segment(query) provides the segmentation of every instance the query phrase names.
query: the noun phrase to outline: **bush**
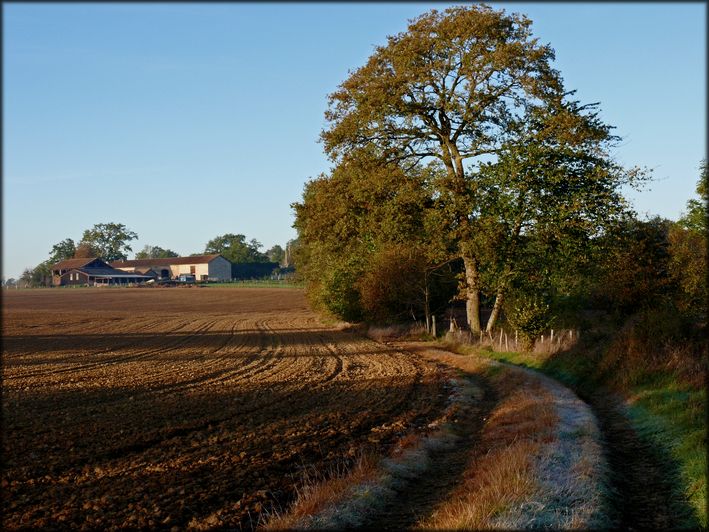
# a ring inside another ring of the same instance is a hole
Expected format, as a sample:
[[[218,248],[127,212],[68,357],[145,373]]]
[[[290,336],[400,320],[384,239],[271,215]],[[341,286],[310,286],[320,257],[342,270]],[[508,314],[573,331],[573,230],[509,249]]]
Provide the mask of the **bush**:
[[[350,263],[339,265],[324,273],[322,281],[319,287],[318,298],[327,311],[340,319],[351,322],[361,321],[364,315],[360,299],[360,294],[357,288],[357,282],[360,277],[359,269]]]
[[[537,295],[531,296],[525,296],[523,295],[510,301],[506,308],[506,314],[508,323],[518,331],[522,342],[522,350],[531,350],[534,346],[535,341],[550,325],[553,319],[549,303],[542,297]]]

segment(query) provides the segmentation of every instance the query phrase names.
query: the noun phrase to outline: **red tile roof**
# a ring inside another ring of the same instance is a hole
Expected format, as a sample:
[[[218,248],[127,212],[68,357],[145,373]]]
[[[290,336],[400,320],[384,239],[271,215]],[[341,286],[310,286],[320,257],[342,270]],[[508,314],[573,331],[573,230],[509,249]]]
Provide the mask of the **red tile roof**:
[[[52,270],[66,270],[70,269],[81,268],[94,261],[97,260],[101,261],[102,265],[106,264],[103,260],[95,257],[90,258],[76,258],[64,260],[57,263],[52,266]]]

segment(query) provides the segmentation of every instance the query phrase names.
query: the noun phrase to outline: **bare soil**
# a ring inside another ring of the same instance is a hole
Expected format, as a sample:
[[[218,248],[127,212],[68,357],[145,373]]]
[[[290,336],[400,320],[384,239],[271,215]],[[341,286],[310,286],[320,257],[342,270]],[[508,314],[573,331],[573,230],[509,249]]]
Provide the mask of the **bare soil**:
[[[284,507],[293,497],[304,473],[312,468],[323,472],[368,450],[382,451],[410,429],[423,426],[443,409],[442,377],[433,363],[319,321],[308,308],[301,290],[212,288],[198,289],[98,289],[12,291],[3,293],[3,432],[2,511],[4,528],[154,528],[217,527],[252,528],[270,505]]]

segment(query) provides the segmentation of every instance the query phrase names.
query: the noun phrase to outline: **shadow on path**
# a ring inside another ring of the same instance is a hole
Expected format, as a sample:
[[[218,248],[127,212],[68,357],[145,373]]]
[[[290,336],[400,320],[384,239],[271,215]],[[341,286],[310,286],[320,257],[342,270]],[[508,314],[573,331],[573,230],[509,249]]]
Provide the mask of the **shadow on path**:
[[[620,399],[615,397],[606,390],[596,390],[589,393],[580,393],[583,399],[590,403],[599,421],[605,442],[605,450],[611,473],[611,489],[608,512],[613,528],[625,530],[699,528],[698,518],[683,493],[680,469],[668,450],[640,435],[633,427],[623,411]]]
[[[466,374],[465,379],[481,389],[484,393],[482,400],[460,409],[453,417],[455,441],[452,446],[436,450],[429,455],[430,465],[424,474],[408,482],[399,489],[392,501],[379,512],[369,517],[360,529],[397,530],[413,528],[421,519],[430,515],[438,504],[446,500],[462,480],[463,475],[471,461],[477,458],[477,447],[485,421],[496,403],[496,398],[490,386],[480,377]]]

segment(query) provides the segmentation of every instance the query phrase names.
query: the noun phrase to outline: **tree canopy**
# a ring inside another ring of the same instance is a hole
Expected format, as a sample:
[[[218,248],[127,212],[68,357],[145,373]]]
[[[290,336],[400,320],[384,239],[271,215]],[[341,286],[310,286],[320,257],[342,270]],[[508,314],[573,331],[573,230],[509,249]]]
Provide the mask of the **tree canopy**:
[[[598,117],[594,106],[571,101],[559,73],[551,65],[555,53],[550,46],[540,44],[531,31],[530,19],[479,5],[430,11],[411,21],[406,31],[389,38],[386,45],[378,47],[365,65],[352,73],[329,98],[326,127],[321,136],[326,151],[336,164],[344,164],[350,155],[366,148],[383,160],[399,164],[404,174],[422,165],[440,169],[440,177],[432,181],[430,194],[443,224],[438,229],[443,241],[451,242],[450,254],[463,260],[465,271],[464,293],[470,329],[480,331],[480,297],[483,290],[491,288],[501,304],[504,288],[512,278],[508,268],[520,263],[520,242],[548,241],[551,236],[574,232],[588,239],[619,197],[618,188],[642,175],[639,171],[627,172],[610,162],[609,148],[618,140]],[[485,284],[485,276],[500,278],[497,282]],[[337,220],[330,233],[346,222]]]
[[[132,251],[129,241],[139,238],[136,233],[126,228],[125,224],[115,223],[101,223],[93,225],[93,228],[84,231],[80,244],[84,244],[89,246],[95,251],[97,256],[108,262],[127,259],[127,252]]]
[[[241,234],[234,234],[228,233],[214,238],[207,243],[204,252],[208,254],[220,254],[235,264],[241,263],[258,262],[268,262],[268,257],[263,253],[258,250],[263,247],[261,243],[254,239],[247,242],[245,236]]]
[[[143,249],[135,254],[135,259],[142,259],[163,258],[178,257],[179,255],[175,252],[169,249],[164,249],[158,246],[154,246],[146,244]]]
[[[76,250],[76,246],[72,238],[67,238],[54,245],[49,253],[50,257],[48,260],[49,265],[55,264],[64,260],[70,259],[75,257]]]
[[[315,304],[344,319],[389,319],[406,316],[424,319],[429,317],[431,308],[443,300],[447,301],[452,294],[434,281],[433,272],[447,263],[446,237],[437,233],[440,226],[439,212],[435,210],[430,183],[436,176],[436,171],[420,167],[405,173],[397,163],[383,161],[366,149],[347,155],[328,175],[323,175],[306,185],[302,202],[294,204],[299,240],[296,262],[298,270],[306,279],[309,295]]]
[[[285,250],[279,245],[275,245],[267,251],[266,255],[269,261],[278,263],[279,265],[284,263],[285,257]]]

